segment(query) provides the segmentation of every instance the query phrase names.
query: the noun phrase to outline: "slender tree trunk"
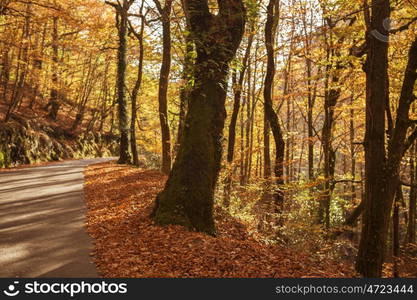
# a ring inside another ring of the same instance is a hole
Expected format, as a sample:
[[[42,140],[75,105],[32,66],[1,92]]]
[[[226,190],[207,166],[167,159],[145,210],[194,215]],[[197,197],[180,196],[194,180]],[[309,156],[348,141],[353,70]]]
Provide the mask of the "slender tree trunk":
[[[415,186],[417,183],[417,169],[415,160],[417,151],[416,150],[416,145],[415,142],[412,149],[410,152],[410,175],[412,187],[411,186],[409,196],[408,219],[406,241],[408,243],[416,243],[416,209],[417,189]]]
[[[308,109],[307,113],[308,143],[308,175],[309,181],[315,180],[314,179],[314,144],[313,139],[314,135],[313,128],[313,99],[311,93],[311,86],[310,88],[311,82],[311,63],[310,59],[307,59],[307,76],[308,80],[307,81],[309,91],[308,96]]]
[[[44,54],[45,43],[48,25],[47,21],[43,26],[41,41],[39,47],[38,45],[36,46],[33,60],[32,71],[32,83],[34,87],[34,94],[31,100],[28,105],[29,108],[32,109],[36,103],[38,96],[42,96],[40,90],[40,80],[42,67],[42,63]]]
[[[354,110],[352,107],[350,110],[349,135],[350,141],[350,148],[351,168],[351,172],[352,180],[355,181],[356,177],[356,162],[355,143],[354,145],[355,139],[355,133],[354,114]],[[354,182],[352,182],[351,185],[351,200],[352,204],[355,201],[356,197],[356,191]],[[350,99],[350,104],[353,105],[353,94]]]
[[[234,91],[234,98],[233,107],[230,124],[229,125],[228,145],[227,152],[227,167],[226,171],[227,173],[225,178],[224,187],[224,199],[223,201],[226,208],[230,206],[230,196],[232,185],[232,178],[234,171],[233,161],[234,153],[234,147],[236,136],[236,127],[240,106],[241,96],[240,98],[241,92],[241,88],[236,81],[236,71],[233,71],[232,80],[232,84]],[[242,82],[243,85],[243,79]]]
[[[324,102],[324,123],[322,131],[322,142],[324,161],[324,165],[323,174],[325,178],[324,189],[320,205],[319,216],[319,221],[325,224],[326,228],[330,228],[330,215],[331,199],[334,188],[334,176],[336,160],[335,152],[332,145],[333,139],[334,113],[334,109],[341,92],[341,90],[338,86],[339,82],[338,74],[329,74],[330,70],[328,68],[326,76],[326,88]],[[329,82],[328,77],[332,77]],[[339,65],[337,61],[335,65]],[[335,72],[338,70],[332,70]]]
[[[274,37],[278,23],[279,13],[279,0],[270,0],[267,9],[267,19],[265,27],[265,41],[267,52],[267,65],[264,86],[264,98],[265,112],[272,131],[275,143],[275,153],[274,174],[277,187],[275,187],[274,198],[276,207],[276,211],[281,211],[284,200],[284,194],[277,188],[284,183],[283,168],[285,152],[285,145],[277,114],[274,110],[272,100],[272,95],[273,83],[275,72],[274,44],[275,40]]]
[[[283,98],[285,102],[286,100],[286,109],[287,107],[286,116],[286,128],[287,132],[291,132],[291,102],[289,99],[288,94],[289,76],[289,72],[291,65],[291,52],[288,58],[288,60],[287,65],[284,71]],[[286,166],[285,170],[286,170],[286,181],[288,184],[291,180],[291,166],[292,166],[290,149],[292,144],[291,138],[287,138],[287,144],[285,157]]]
[[[247,183],[251,183],[252,168],[253,160],[254,132],[254,128],[255,118],[257,98],[256,97],[256,82],[257,66],[256,61],[254,65],[255,65],[253,75],[253,81],[251,85],[251,93],[252,105],[248,116],[249,120],[248,119],[249,127],[249,143],[248,156],[247,179]]]
[[[303,27],[305,52],[305,65],[307,89],[307,127],[308,155],[307,153],[308,161],[308,177],[309,181],[314,181],[314,144],[313,111],[315,99],[312,92],[312,71],[311,48],[312,38],[311,29],[312,31],[311,25],[306,18],[307,6],[303,6],[304,12],[301,19]],[[292,22],[292,31],[295,31],[294,19]],[[310,32],[307,30],[310,29]]]
[[[78,104],[76,116],[71,129],[74,132],[83,121],[85,116],[86,106],[94,87],[96,79],[94,75],[97,67],[97,63],[100,55],[97,55],[95,62],[92,62],[92,56],[91,52],[87,60],[88,69],[85,75],[85,81],[83,85],[82,90],[80,94],[80,99]]]
[[[26,10],[25,21],[23,26],[22,33],[21,47],[19,50],[18,62],[18,66],[16,70],[16,76],[15,83],[9,106],[5,116],[5,122],[8,122],[13,112],[19,104],[23,96],[23,92],[27,74],[29,67],[29,58],[28,54],[29,50],[30,21],[31,11],[31,4],[29,1],[26,5]],[[19,72],[20,68],[23,71]]]
[[[240,109],[241,97],[244,79],[247,66],[248,60],[250,56],[253,40],[254,34],[251,32],[248,38],[248,41],[244,56],[242,63],[242,68],[239,74],[239,77],[236,83],[236,73],[234,73],[234,78],[235,80],[233,88],[234,88],[234,98],[233,107],[229,129],[228,142],[227,155],[228,173],[225,178],[224,199],[224,203],[227,208],[230,203],[230,195],[232,182],[232,178],[234,169],[233,165],[234,153],[236,134],[236,127],[238,115]]]
[[[249,182],[249,175],[248,175],[250,151],[250,139],[251,109],[252,101],[251,86],[251,82],[252,70],[250,60],[247,69],[246,104],[246,116],[244,124],[245,138],[244,158],[243,177],[242,183],[246,186]],[[245,111],[242,111],[243,116]]]
[[[135,166],[139,166],[139,159],[137,147],[136,134],[137,109],[137,100],[142,81],[143,70],[144,50],[144,46],[143,42],[145,21],[144,16],[142,15],[144,3],[144,0],[143,0],[139,12],[140,17],[141,15],[141,23],[139,33],[136,32],[129,22],[129,24],[132,32],[138,40],[139,46],[139,60],[137,72],[137,78],[131,96],[131,108],[132,112],[131,117],[130,132],[131,138],[130,138],[132,154],[133,163]]]
[[[400,227],[399,208],[401,204],[403,196],[402,192],[402,188],[400,184],[398,184],[395,199],[393,213],[392,222],[393,220],[393,260],[394,258],[393,277],[396,277],[395,278],[399,277],[398,262],[399,257],[400,253]]]
[[[1,82],[3,86],[3,97],[4,101],[6,100],[7,96],[8,87],[10,78],[10,48],[8,45],[6,48],[5,46],[2,56],[2,71]]]
[[[291,20],[291,25],[290,42],[289,51],[287,59],[284,70],[283,97],[283,98],[287,103],[286,129],[289,133],[291,130],[296,128],[295,123],[294,102],[294,98],[290,95],[292,88],[292,63],[294,51],[294,42],[295,44],[294,36],[296,31],[295,28],[295,19],[294,16]],[[286,156],[285,162],[286,168],[286,182],[289,183],[293,180],[295,171],[294,160],[294,137],[291,135],[287,137]],[[300,164],[302,157],[301,153]],[[303,145],[304,147],[304,140]]]
[[[263,146],[264,162],[263,166],[264,174],[264,179],[268,180],[271,176],[271,168],[270,147],[270,127],[268,119],[266,113],[265,104],[264,106],[264,116],[263,121],[264,119],[263,126],[263,136],[264,148]]]
[[[169,78],[171,63],[171,36],[170,19],[172,4],[172,0],[165,0],[165,4],[163,8],[159,1],[160,0],[154,0],[161,16],[162,24],[163,46],[162,61],[160,73],[158,98],[159,108],[159,115],[161,130],[162,156],[162,173],[169,174],[171,167],[171,144],[170,131],[168,119],[168,101],[167,97]]]
[[[245,182],[244,164],[245,158],[245,150],[244,131],[244,114],[242,113],[240,115],[240,154],[239,165],[240,173],[239,180],[240,186],[244,186]],[[247,101],[243,100],[241,106],[242,104],[242,112]]]
[[[52,59],[53,63],[52,70],[52,87],[50,93],[50,100],[49,105],[50,107],[48,116],[53,120],[57,120],[60,105],[58,97],[58,53],[58,17],[54,15],[53,19],[52,42],[52,46],[53,52]]]

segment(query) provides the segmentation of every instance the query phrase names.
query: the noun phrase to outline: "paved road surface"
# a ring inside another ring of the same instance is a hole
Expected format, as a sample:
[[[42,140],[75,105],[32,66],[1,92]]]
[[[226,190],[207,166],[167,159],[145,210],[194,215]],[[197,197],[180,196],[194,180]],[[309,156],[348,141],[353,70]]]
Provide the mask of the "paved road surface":
[[[85,205],[83,195],[83,169],[87,165],[111,160],[115,158],[102,158],[71,161],[49,166],[21,169],[14,171],[0,173],[0,277],[98,277],[95,267],[90,258],[92,243],[84,228],[85,218]]]

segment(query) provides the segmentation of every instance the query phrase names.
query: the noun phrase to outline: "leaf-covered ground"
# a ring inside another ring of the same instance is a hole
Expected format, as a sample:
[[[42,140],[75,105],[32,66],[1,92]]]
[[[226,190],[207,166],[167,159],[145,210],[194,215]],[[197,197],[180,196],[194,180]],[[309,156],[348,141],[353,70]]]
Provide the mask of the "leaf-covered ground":
[[[85,172],[85,195],[88,208],[87,219],[88,232],[94,239],[95,248],[93,254],[93,258],[101,275],[105,277],[350,277],[353,273],[348,266],[329,261],[320,264],[307,254],[294,253],[282,247],[265,245],[248,236],[243,225],[219,212],[216,213],[218,236],[212,237],[195,232],[191,232],[181,226],[170,226],[164,227],[156,226],[149,217],[156,194],[162,189],[166,178],[158,172],[118,165],[111,163],[89,166]]]

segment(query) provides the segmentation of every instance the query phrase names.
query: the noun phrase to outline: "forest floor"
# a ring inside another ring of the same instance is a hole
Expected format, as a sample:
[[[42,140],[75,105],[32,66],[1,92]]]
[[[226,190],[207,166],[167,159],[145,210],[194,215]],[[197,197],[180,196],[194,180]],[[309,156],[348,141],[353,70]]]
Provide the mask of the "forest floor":
[[[249,235],[245,226],[216,208],[216,224],[218,232],[217,238],[190,231],[180,226],[157,227],[149,217],[157,194],[163,187],[166,177],[159,172],[110,163],[89,166],[85,172],[85,197],[87,204],[87,230],[94,240],[94,249],[93,258],[100,274],[105,277],[211,277],[220,278],[224,277],[265,278],[300,277],[356,277],[351,265],[327,259],[318,262],[311,254],[293,251],[283,246],[266,244]]]

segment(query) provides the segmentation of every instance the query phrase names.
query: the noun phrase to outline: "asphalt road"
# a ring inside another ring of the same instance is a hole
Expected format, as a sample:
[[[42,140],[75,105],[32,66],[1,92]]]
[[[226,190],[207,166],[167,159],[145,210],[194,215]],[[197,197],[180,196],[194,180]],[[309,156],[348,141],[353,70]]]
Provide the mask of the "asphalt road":
[[[9,172],[0,172],[0,277],[98,277],[96,269],[90,258],[90,253],[92,249],[92,242],[85,230],[85,207],[83,191],[83,170],[87,165],[111,160],[115,158],[99,158],[70,161],[48,166],[23,169]]]

